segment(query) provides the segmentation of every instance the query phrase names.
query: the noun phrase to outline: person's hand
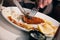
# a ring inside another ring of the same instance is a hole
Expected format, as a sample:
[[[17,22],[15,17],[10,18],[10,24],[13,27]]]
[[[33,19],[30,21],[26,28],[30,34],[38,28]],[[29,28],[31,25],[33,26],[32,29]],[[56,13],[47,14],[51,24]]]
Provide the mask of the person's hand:
[[[17,0],[19,2],[22,0]]]
[[[53,1],[51,0],[38,0],[37,4],[38,2],[38,8],[43,8],[48,5]]]

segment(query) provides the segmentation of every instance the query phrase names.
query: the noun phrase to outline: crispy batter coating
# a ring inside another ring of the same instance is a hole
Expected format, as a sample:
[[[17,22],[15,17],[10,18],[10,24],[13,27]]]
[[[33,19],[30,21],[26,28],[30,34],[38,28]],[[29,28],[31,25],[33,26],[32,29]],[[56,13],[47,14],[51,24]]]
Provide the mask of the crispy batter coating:
[[[30,19],[25,16],[22,17],[24,18],[22,18],[24,22],[28,23],[29,24],[37,24],[44,23],[44,20],[40,18],[34,17],[30,18]]]

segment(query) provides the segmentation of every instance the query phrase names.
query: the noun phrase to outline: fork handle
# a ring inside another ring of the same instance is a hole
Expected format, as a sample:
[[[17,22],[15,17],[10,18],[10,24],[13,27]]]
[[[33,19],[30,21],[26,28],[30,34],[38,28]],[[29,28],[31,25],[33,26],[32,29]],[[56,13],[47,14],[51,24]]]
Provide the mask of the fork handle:
[[[21,4],[18,4],[20,3],[16,0],[13,0],[14,3],[25,16],[26,14],[24,13],[26,13],[24,9],[22,8]]]

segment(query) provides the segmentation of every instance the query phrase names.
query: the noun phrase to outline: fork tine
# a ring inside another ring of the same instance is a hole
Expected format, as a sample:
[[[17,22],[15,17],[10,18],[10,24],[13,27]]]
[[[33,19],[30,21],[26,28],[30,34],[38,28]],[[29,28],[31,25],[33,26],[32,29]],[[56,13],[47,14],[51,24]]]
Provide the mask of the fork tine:
[[[29,15],[30,16],[34,16],[37,12],[38,11],[34,11],[32,9]]]
[[[36,9],[32,9],[29,15],[29,16],[33,16],[37,13],[38,9],[34,8]]]

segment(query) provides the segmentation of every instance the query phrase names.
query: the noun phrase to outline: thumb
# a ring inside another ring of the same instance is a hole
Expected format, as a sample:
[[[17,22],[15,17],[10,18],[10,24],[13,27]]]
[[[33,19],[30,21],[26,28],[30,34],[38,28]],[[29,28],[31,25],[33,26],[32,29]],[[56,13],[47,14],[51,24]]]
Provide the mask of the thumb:
[[[43,0],[39,0],[38,3],[38,8],[43,8]]]
[[[47,0],[48,5],[52,3],[52,0]]]

